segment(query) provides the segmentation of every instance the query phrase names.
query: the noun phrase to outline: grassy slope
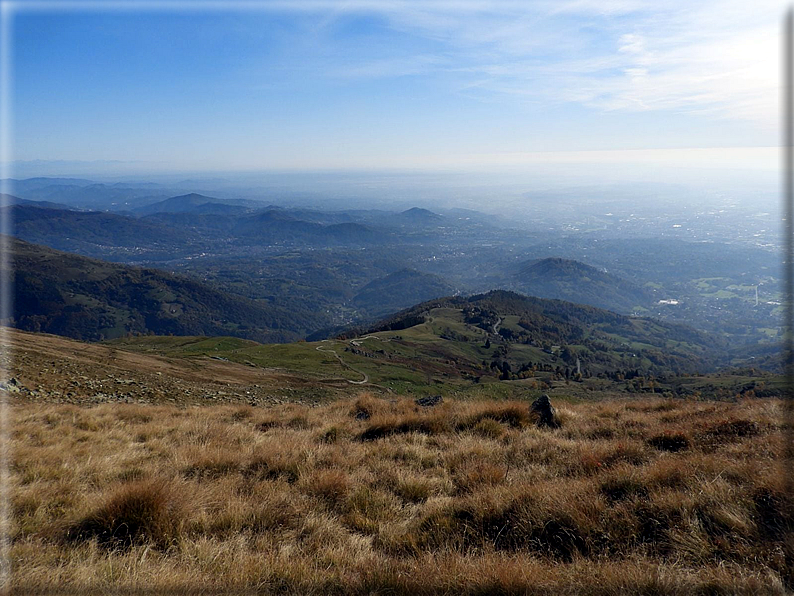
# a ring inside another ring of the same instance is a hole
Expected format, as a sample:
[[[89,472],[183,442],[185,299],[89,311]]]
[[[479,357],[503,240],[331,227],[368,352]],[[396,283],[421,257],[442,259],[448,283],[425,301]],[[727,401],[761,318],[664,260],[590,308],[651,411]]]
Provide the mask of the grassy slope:
[[[32,403],[12,405],[14,456],[9,496],[15,519],[11,532],[11,559],[19,562],[11,581],[19,594],[46,589],[82,593],[166,589],[206,593],[239,589],[264,594],[625,594],[783,594],[779,540],[791,508],[775,459],[780,456],[779,404],[771,400],[746,400],[735,404],[653,399],[558,406],[562,429],[542,430],[530,425],[526,402],[448,402],[436,409],[418,409],[410,399],[379,399],[364,394],[317,408],[289,405],[268,409],[234,406],[191,408],[114,404],[91,408]],[[375,429],[383,438],[367,441]]]
[[[584,398],[633,391],[683,394],[710,393],[722,398],[733,398],[736,394],[765,389],[779,389],[777,378],[751,373],[683,377],[671,376],[662,370],[652,382],[648,378],[626,381],[592,378],[575,383],[545,370],[541,366],[568,367],[558,352],[551,354],[533,345],[500,343],[483,329],[465,322],[460,308],[439,307],[429,311],[425,322],[406,329],[376,332],[352,339],[261,345],[225,338],[179,338],[145,337],[118,340],[111,343],[124,349],[182,358],[219,357],[243,364],[251,363],[264,368],[281,368],[315,380],[335,378],[360,381],[365,373],[373,386],[400,394],[408,393],[420,395],[439,394],[461,397],[506,398],[546,393]],[[510,380],[499,380],[499,371],[489,368],[495,352],[503,346],[508,349],[505,358],[516,372],[525,362],[533,362],[541,368],[532,372],[512,376]],[[600,354],[600,366],[625,367],[641,361],[638,357],[626,361],[625,352]],[[633,326],[654,328],[641,333],[657,335],[663,331],[655,322],[641,319],[627,319]],[[518,315],[503,316],[502,326],[517,329]],[[632,342],[629,349],[638,351],[652,345]],[[627,338],[616,336],[615,344],[623,345]],[[334,351],[344,360],[344,367],[330,351]],[[491,347],[485,348],[487,337],[494,339]]]

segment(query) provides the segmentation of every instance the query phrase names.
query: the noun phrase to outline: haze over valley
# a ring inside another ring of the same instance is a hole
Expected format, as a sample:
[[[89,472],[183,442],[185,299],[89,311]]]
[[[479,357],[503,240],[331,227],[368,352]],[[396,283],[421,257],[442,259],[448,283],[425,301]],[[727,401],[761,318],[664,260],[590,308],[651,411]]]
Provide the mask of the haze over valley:
[[[629,201],[631,185],[609,188],[589,187],[552,193],[531,192],[547,207],[531,217],[529,208],[511,219],[509,206],[492,205],[489,212],[462,207],[389,209],[383,202],[371,209],[312,206],[315,201],[292,198],[279,204],[274,192],[254,199],[251,191],[231,199],[153,183],[98,183],[82,179],[37,178],[12,182],[4,211],[19,239],[94,258],[183,275],[268,308],[300,308],[313,312],[312,323],[288,324],[284,338],[320,337],[353,325],[362,325],[425,300],[504,289],[538,297],[562,299],[631,315],[681,323],[731,340],[733,349],[745,351],[747,359],[765,353],[779,337],[779,242],[770,236],[776,225],[771,212],[750,213],[756,206],[737,199],[726,203],[699,201],[699,208],[669,199],[669,192],[696,192],[663,185],[656,189],[656,199]],[[106,339],[143,330],[116,320],[111,326],[96,332]],[[637,197],[647,197],[647,185],[634,188]],[[253,339],[252,331],[240,330],[230,334]],[[566,213],[571,210],[580,213],[578,222]],[[673,214],[661,214],[660,202]],[[596,217],[594,204],[604,213]]]

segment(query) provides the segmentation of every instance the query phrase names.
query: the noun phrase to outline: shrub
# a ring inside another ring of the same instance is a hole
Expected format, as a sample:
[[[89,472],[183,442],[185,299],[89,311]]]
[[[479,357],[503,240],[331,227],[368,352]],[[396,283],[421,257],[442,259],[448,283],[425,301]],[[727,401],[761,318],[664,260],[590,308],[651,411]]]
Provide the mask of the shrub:
[[[290,418],[286,425],[288,427],[292,429],[301,430],[307,429],[311,428],[311,424],[308,419],[305,415],[297,415],[291,418]]]
[[[364,393],[357,399],[350,413],[352,417],[358,420],[369,420],[374,415],[377,408],[377,403],[374,397],[368,393]]]
[[[469,551],[491,545],[498,550],[514,551],[528,551],[554,559],[569,562],[578,554],[587,554],[590,550],[588,533],[572,515],[560,507],[552,507],[539,501],[536,495],[529,493],[517,495],[503,503],[487,499],[471,497],[464,501],[431,513],[420,521],[411,535],[403,538],[402,545],[415,550],[432,550],[443,548],[459,551]]]
[[[734,442],[741,438],[750,437],[759,434],[761,427],[758,422],[749,420],[739,419],[726,419],[710,425],[705,430],[698,434],[698,442],[705,447],[716,447],[727,443]]]
[[[449,423],[444,417],[437,415],[425,416],[415,415],[404,418],[397,417],[384,419],[371,425],[358,436],[361,441],[370,441],[397,434],[404,434],[414,432],[432,435],[441,433],[449,430]]]
[[[348,512],[344,518],[344,522],[353,529],[368,534],[374,534],[378,532],[380,522],[387,520],[393,516],[394,497],[366,486],[361,486],[348,497],[347,504]]]
[[[475,433],[486,438],[497,439],[503,436],[505,432],[504,428],[498,421],[488,418],[478,421],[477,423],[472,429]]]
[[[192,478],[209,480],[218,478],[228,474],[234,473],[239,471],[239,463],[234,459],[227,457],[223,458],[207,458],[189,465],[182,470],[183,474],[186,478]]]
[[[281,426],[281,422],[278,420],[273,418],[269,418],[260,422],[255,426],[256,430],[263,432],[267,432],[273,428]]]
[[[253,410],[250,406],[246,406],[236,410],[231,414],[230,419],[233,422],[238,422],[243,421],[249,419],[253,416]]]
[[[404,500],[413,503],[418,503],[426,501],[430,496],[432,492],[432,487],[430,483],[425,480],[418,478],[412,478],[399,481],[393,491]]]
[[[531,420],[528,407],[525,404],[513,403],[490,405],[467,417],[458,423],[457,430],[465,430],[470,429],[477,425],[482,420],[488,419],[505,424],[513,428],[522,428],[530,424]]]
[[[291,484],[297,481],[300,473],[298,460],[286,454],[277,452],[275,453],[267,453],[256,456],[245,466],[242,469],[243,476],[249,479],[262,480],[272,480],[283,479]]]
[[[339,430],[336,426],[332,426],[324,431],[320,437],[320,442],[330,444],[336,443],[340,435]]]
[[[116,418],[120,421],[130,424],[142,424],[150,422],[152,418],[151,414],[136,406],[121,405],[116,413]]]
[[[472,492],[483,486],[495,486],[505,482],[508,470],[506,466],[502,466],[487,462],[479,461],[475,461],[463,466],[454,473],[454,482],[459,492]]]
[[[794,507],[789,496],[777,489],[764,486],[754,490],[753,499],[756,512],[756,524],[761,534],[775,540],[782,538],[791,531],[794,520]]]
[[[605,479],[600,486],[600,491],[609,501],[614,502],[635,498],[646,498],[649,493],[647,489],[641,481],[629,475],[621,474],[617,474]]]
[[[616,464],[622,462],[628,463],[634,465],[639,465],[643,464],[647,461],[648,457],[641,443],[629,442],[619,442],[616,447],[603,457],[603,464],[608,467]]]

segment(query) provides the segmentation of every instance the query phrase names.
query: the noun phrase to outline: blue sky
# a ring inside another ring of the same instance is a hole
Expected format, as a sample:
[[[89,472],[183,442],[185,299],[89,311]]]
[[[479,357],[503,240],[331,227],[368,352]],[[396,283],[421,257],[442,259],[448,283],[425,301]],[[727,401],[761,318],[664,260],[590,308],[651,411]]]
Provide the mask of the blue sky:
[[[23,2],[13,4],[13,151],[15,160],[116,160],[158,170],[360,169],[407,168],[489,168],[526,163],[669,159],[732,167],[736,162],[776,168],[775,153],[766,148],[778,145],[778,63],[781,2],[640,2],[629,0],[534,2],[404,2],[386,0],[349,2],[239,3],[86,3],[81,5]]]

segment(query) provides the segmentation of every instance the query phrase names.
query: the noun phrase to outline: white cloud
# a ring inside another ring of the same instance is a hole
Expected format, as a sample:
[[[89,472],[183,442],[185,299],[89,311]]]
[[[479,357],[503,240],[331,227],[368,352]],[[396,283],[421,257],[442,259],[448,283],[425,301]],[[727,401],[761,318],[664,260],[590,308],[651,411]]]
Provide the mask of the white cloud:
[[[418,56],[422,72],[429,73],[442,69],[468,74],[472,79],[461,83],[461,89],[521,96],[544,102],[576,102],[599,110],[667,110],[712,118],[748,121],[771,130],[778,124],[780,30],[785,3],[778,0],[740,1],[724,0],[656,2],[579,0],[571,2],[457,2],[425,3],[401,2],[375,3],[367,6],[387,16],[393,28],[445,43],[450,49],[442,62]],[[362,66],[362,73],[377,75],[380,69]]]
[[[644,54],[646,50],[645,49],[644,39],[640,36],[635,34],[625,34],[620,37],[619,42],[618,52],[634,54]]]

